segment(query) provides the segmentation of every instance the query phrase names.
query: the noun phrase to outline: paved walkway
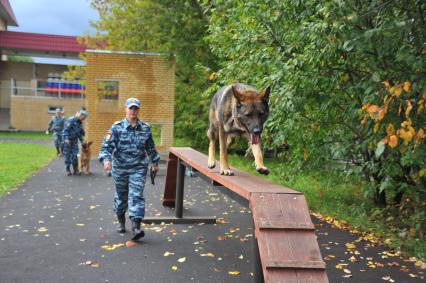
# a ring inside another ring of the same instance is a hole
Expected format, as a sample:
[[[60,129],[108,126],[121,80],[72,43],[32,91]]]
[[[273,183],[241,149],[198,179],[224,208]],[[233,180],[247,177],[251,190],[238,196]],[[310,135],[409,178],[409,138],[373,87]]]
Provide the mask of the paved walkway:
[[[147,235],[138,245],[129,247],[125,246],[131,234],[121,235],[115,232],[115,218],[112,209],[113,190],[110,177],[104,175],[100,166],[96,161],[92,161],[93,175],[65,177],[62,160],[58,158],[42,169],[19,188],[0,199],[0,282],[201,282],[254,282],[253,235],[250,210],[211,188],[200,178],[186,178],[184,215],[209,216],[214,215],[221,218],[221,223],[213,225],[150,225],[145,227]],[[413,263],[404,261],[398,257],[390,257],[382,247],[373,247],[367,242],[355,242],[356,248],[349,251],[345,244],[354,242],[357,237],[345,231],[333,229],[327,224],[315,220],[320,248],[327,265],[327,271],[330,282],[424,282],[423,271],[414,267]],[[164,185],[164,163],[155,185],[147,184],[145,191],[147,202],[147,216],[173,215],[174,211],[161,206],[160,199]]]

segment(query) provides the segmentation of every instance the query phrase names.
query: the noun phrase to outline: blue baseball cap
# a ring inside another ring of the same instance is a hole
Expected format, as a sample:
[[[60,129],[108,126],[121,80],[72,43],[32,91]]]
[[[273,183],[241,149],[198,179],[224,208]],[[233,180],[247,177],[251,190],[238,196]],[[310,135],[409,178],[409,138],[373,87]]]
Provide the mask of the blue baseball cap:
[[[125,107],[128,108],[132,107],[133,106],[137,106],[135,107],[140,108],[140,101],[138,99],[134,98],[130,98],[126,100]]]

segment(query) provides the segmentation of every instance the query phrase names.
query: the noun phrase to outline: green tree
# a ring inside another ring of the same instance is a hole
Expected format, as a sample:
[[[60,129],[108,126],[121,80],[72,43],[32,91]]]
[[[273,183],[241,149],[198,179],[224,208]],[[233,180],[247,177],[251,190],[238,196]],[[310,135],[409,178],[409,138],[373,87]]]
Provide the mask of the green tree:
[[[208,98],[201,95],[209,85],[208,75],[216,68],[216,61],[204,39],[207,32],[208,19],[198,1],[187,0],[183,1],[165,0],[154,1],[148,0],[94,0],[91,5],[98,10],[100,15],[100,20],[92,24],[108,44],[110,49],[134,51],[157,52],[163,53],[176,60],[176,99],[175,132],[178,137],[190,137],[196,145],[206,144],[207,114]]]
[[[275,143],[287,142],[291,149],[290,162],[296,164],[295,168],[320,166],[333,160],[350,165],[354,173],[359,173],[369,184],[366,193],[379,206],[400,207],[404,194],[410,195],[409,199],[415,209],[408,210],[404,217],[406,222],[408,218],[418,237],[423,237],[425,221],[413,225],[416,219],[422,219],[425,203],[426,190],[424,181],[413,183],[408,178],[398,179],[401,175],[397,170],[421,170],[424,166],[423,152],[425,144],[422,138],[416,146],[416,156],[394,154],[390,157],[377,154],[377,131],[371,119],[362,125],[361,120],[365,114],[361,109],[368,102],[377,104],[383,100],[383,79],[393,83],[407,81],[411,82],[410,99],[413,108],[420,99],[425,83],[426,58],[425,41],[426,22],[425,17],[426,3],[421,1],[390,1],[378,0],[362,1],[306,0],[273,1],[269,0],[223,1],[216,0],[203,3],[211,13],[208,38],[213,52],[221,63],[217,76],[221,83],[243,81],[259,87],[272,84],[272,92],[270,102],[272,111],[266,127],[270,135],[275,137]],[[425,127],[424,115],[416,115],[416,133]],[[418,178],[424,180],[420,173]]]

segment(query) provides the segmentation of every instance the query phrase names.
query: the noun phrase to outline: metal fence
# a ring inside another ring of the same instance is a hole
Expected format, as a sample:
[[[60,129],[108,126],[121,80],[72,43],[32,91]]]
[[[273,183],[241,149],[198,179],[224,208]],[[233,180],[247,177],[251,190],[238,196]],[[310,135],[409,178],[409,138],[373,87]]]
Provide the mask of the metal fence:
[[[22,96],[39,97],[43,97],[63,99],[84,99],[85,97],[84,93],[82,92],[69,92],[65,89],[50,90],[43,88],[35,88],[19,87],[15,87],[11,86],[10,91],[11,96]]]

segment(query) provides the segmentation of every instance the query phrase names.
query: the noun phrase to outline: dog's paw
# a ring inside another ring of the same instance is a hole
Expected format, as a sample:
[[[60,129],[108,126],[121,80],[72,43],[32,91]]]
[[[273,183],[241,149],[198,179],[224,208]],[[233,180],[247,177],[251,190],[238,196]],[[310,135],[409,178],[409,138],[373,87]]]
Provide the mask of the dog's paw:
[[[221,170],[221,175],[229,176],[233,176],[234,175],[234,171],[233,173],[230,169],[224,169],[226,170]]]
[[[212,163],[210,160],[208,163],[208,168],[211,169],[215,168],[216,165],[214,160]]]
[[[265,167],[261,167],[256,169],[258,173],[265,175],[268,175],[269,174],[269,170]]]

